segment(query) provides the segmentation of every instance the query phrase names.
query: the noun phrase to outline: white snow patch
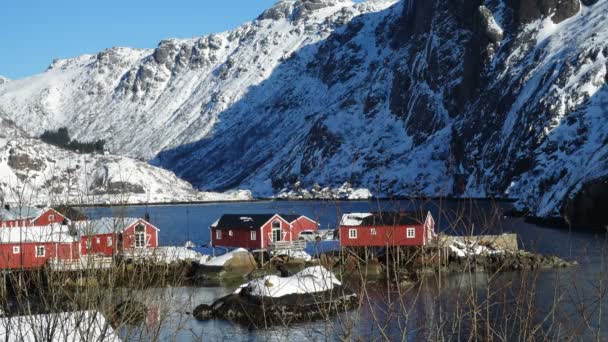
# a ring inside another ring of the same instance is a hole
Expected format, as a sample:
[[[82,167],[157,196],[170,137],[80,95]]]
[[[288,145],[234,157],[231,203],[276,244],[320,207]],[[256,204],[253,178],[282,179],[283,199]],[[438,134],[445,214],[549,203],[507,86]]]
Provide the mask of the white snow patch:
[[[223,266],[230,260],[238,253],[248,253],[247,249],[241,248],[237,248],[237,249],[217,257],[212,258],[205,262],[204,261],[204,265],[209,266]]]
[[[74,312],[70,312],[46,314],[24,316],[4,317],[0,318],[0,335],[4,341],[25,341],[27,342],[42,341],[120,341],[120,339],[102,314],[96,311],[78,311]]]
[[[284,255],[288,256],[292,258],[305,259],[303,260],[308,261],[312,260],[312,256],[306,252],[302,250],[291,250],[287,249],[285,250],[276,250],[271,253],[274,255]]]
[[[348,195],[348,199],[352,200],[356,200],[369,199],[372,197],[372,193],[368,189],[362,188],[353,191],[352,193]]]
[[[322,266],[313,266],[305,269],[298,273],[289,277],[280,277],[272,275],[253,280],[243,285],[234,292],[239,294],[245,287],[251,295],[257,296],[272,297],[276,298],[291,294],[301,294],[321,292],[330,290],[337,286],[341,285],[341,282],[336,278],[334,274]]]
[[[167,263],[167,264],[178,261],[197,261],[202,264],[206,262],[210,259],[210,256],[199,253],[185,247],[169,246],[164,246],[151,249],[140,249],[125,251],[125,255],[128,256],[143,258],[161,263]]]
[[[480,255],[501,254],[505,251],[490,249],[490,248],[473,243],[463,243],[455,241],[450,245],[448,246],[451,252],[452,252],[457,256],[462,258],[463,257]]]
[[[347,226],[359,226],[364,218],[368,217],[372,215],[371,213],[350,213],[346,214],[343,214],[340,224],[340,225]]]
[[[78,237],[71,235],[68,225],[53,224],[46,226],[14,227],[2,227],[0,230],[0,243],[38,242],[45,243],[55,242],[64,243],[71,243],[79,241]]]

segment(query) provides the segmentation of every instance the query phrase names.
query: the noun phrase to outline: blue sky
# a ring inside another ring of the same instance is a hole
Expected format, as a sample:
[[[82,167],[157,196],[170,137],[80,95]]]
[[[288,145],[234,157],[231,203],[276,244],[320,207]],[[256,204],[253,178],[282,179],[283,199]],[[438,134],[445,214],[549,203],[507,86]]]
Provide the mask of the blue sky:
[[[112,46],[127,46],[143,48],[154,48],[160,40],[173,37],[188,38],[233,28],[246,21],[253,19],[265,9],[273,5],[277,0],[177,0],[173,1],[141,0],[1,0],[0,11],[0,75],[15,79],[22,78],[44,71],[53,59],[71,57],[86,53],[94,53]]]

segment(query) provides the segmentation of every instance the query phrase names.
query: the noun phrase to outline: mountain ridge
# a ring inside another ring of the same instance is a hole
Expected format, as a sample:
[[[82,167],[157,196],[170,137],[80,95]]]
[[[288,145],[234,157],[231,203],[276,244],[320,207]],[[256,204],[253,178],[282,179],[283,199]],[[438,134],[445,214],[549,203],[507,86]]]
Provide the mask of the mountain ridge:
[[[549,0],[541,2],[494,0],[379,1],[359,3],[331,0],[281,1],[253,21],[231,31],[189,40],[165,40],[153,51],[108,50],[74,65],[62,64],[50,69],[57,79],[10,83],[0,89],[0,110],[13,113],[13,119],[28,132],[41,133],[30,117],[53,118],[59,122],[46,121],[47,126],[72,122],[78,139],[107,139],[112,149],[135,157],[153,158],[152,163],[169,169],[200,188],[220,190],[245,187],[264,197],[298,185],[338,186],[344,182],[369,188],[376,195],[507,197],[518,199],[517,206],[539,216],[562,215],[585,186],[608,175],[607,127],[603,115],[608,109],[608,45],[608,28],[601,15],[608,10],[608,1]],[[90,112],[65,116],[63,106],[76,111],[85,107]]]

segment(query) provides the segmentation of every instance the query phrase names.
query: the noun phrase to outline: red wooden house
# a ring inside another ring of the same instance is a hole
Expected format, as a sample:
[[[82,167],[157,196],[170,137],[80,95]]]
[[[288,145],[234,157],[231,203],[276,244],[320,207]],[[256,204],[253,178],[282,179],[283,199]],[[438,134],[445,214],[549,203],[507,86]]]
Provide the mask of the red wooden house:
[[[7,205],[4,208],[0,209],[0,222],[3,227],[17,227],[40,226],[45,226],[53,223],[62,224],[68,224],[69,220],[59,212],[52,208],[48,208],[40,209],[41,208],[23,206],[11,207]]]
[[[210,229],[211,233],[211,246],[238,247],[249,249],[261,249],[266,248],[273,243],[280,241],[293,241],[298,240],[298,235],[301,230],[318,230],[318,224],[314,221],[302,215],[262,214],[226,214],[211,225]]]
[[[370,247],[375,246],[379,247],[384,246],[422,246],[426,245],[436,237],[435,228],[435,223],[431,213],[413,212],[376,212],[374,213],[354,213],[344,214],[341,219],[339,230],[340,245],[346,247],[351,246]]]
[[[159,229],[145,220],[140,218],[117,218],[107,217],[96,220],[79,222],[77,225],[81,236],[81,255],[113,256],[126,251],[149,249],[153,249],[158,247],[158,233]]]
[[[30,269],[40,267],[44,265],[50,260],[75,260],[79,258],[79,246],[78,239],[70,228],[66,225],[54,223],[45,226],[9,227],[0,228],[0,269]]]

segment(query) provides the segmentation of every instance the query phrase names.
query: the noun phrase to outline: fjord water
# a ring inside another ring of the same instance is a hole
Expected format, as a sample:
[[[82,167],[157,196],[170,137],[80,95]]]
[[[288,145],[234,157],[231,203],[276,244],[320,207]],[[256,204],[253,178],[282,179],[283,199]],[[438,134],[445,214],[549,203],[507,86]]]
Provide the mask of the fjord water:
[[[371,284],[367,292],[374,305],[363,305],[353,329],[355,336],[368,340],[385,333],[392,339],[400,336],[407,326],[408,340],[415,340],[424,335],[421,322],[430,315],[436,315],[440,306],[448,317],[455,309],[456,297],[465,295],[473,287],[483,301],[484,294],[491,289],[493,293],[507,299],[496,305],[494,316],[499,317],[499,312],[517,304],[517,296],[524,291],[532,291],[534,317],[542,319],[548,312],[552,312],[551,322],[559,321],[561,329],[584,337],[595,338],[598,331],[608,337],[608,320],[601,315],[601,307],[608,303],[605,293],[607,276],[605,259],[608,244],[606,232],[545,227],[524,222],[521,218],[504,217],[503,212],[510,207],[510,203],[476,200],[430,201],[271,201],[211,204],[93,208],[87,209],[90,216],[117,215],[142,217],[149,214],[151,222],[160,228],[159,237],[161,245],[183,245],[188,239],[201,246],[209,242],[209,226],[223,214],[280,213],[297,213],[309,216],[319,222],[323,229],[334,229],[342,213],[384,210],[429,210],[434,216],[439,230],[448,234],[499,234],[505,232],[518,233],[520,247],[533,252],[555,255],[565,259],[578,261],[579,265],[569,269],[554,269],[537,272],[506,272],[493,277],[483,273],[446,275],[441,279],[430,277],[417,287],[415,299],[406,294],[403,301],[410,310],[407,320],[399,313],[390,314],[395,308],[388,305],[386,287],[379,284]],[[214,288],[181,288],[146,290],[140,294],[144,297],[163,298],[167,320],[162,324],[161,335],[179,340],[201,339],[206,340],[282,340],[335,339],[343,331],[345,322],[340,316],[331,322],[313,322],[284,327],[254,330],[220,321],[196,322],[189,313],[199,304],[208,304],[233,290],[231,286]],[[388,318],[392,323],[381,333],[374,322]],[[548,323],[541,327],[558,336],[563,333],[554,331],[555,327]],[[467,323],[457,332],[467,336]],[[512,329],[519,329],[520,321],[512,325]],[[122,331],[125,336],[132,333]]]

